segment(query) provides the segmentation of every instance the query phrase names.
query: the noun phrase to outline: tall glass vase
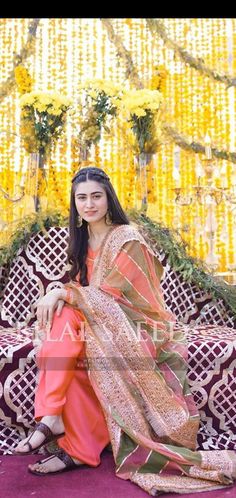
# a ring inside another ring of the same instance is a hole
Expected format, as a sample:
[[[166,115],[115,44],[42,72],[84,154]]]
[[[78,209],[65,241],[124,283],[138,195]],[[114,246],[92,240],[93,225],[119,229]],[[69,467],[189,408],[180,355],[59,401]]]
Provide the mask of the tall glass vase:
[[[136,156],[135,160],[136,166],[136,209],[146,213],[148,208],[148,193],[147,170],[147,166],[151,161],[154,154],[143,152]]]
[[[83,145],[80,147],[79,156],[79,166],[80,170],[81,168],[89,166],[91,163],[90,159],[91,153],[91,146]]]
[[[40,151],[39,152],[31,153],[28,160],[27,189],[28,193],[32,197],[33,201],[34,211],[38,212],[45,208],[46,196],[46,156],[44,152]]]

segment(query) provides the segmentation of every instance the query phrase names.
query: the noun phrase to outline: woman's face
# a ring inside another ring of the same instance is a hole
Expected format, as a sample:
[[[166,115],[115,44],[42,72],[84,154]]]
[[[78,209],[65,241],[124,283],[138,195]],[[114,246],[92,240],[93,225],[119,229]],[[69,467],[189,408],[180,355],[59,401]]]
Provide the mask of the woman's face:
[[[86,221],[89,223],[97,222],[104,218],[107,212],[108,208],[107,194],[104,188],[101,184],[97,182],[92,180],[87,181],[78,184],[75,191],[75,203],[78,214]]]

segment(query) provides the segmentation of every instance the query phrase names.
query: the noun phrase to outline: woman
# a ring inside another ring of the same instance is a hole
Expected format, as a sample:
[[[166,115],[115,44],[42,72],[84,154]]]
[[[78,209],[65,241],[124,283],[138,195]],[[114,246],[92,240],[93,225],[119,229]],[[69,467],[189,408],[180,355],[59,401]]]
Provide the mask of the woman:
[[[99,168],[82,168],[72,180],[70,216],[70,234],[68,254],[71,265],[71,281],[62,289],[55,289],[42,298],[38,305],[37,314],[39,326],[50,330],[42,346],[38,359],[40,374],[35,399],[35,417],[38,422],[32,434],[17,446],[15,453],[22,455],[32,453],[48,442],[58,440],[59,451],[45,459],[29,466],[30,473],[43,475],[62,472],[85,464],[96,467],[100,462],[100,454],[110,441],[119,477],[131,480],[153,495],[161,491],[189,492],[215,489],[232,482],[235,476],[236,462],[232,451],[195,451],[199,419],[186,379],[186,348],[180,332],[174,330],[174,318],[164,307],[159,281],[162,274],[162,267],[147,242],[135,227],[131,226],[117,198],[108,176]]]

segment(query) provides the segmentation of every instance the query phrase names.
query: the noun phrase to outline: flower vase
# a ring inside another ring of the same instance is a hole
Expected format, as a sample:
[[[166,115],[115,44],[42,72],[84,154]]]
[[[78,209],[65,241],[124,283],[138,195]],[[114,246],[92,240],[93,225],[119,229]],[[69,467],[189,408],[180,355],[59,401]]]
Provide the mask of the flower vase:
[[[90,147],[86,145],[84,145],[80,147],[79,156],[79,164],[80,168],[86,167],[90,165],[91,163],[90,159],[91,152]]]
[[[147,165],[152,161],[153,154],[144,152],[143,152],[136,156],[136,194],[136,209],[146,213],[148,208],[148,196],[147,175]]]
[[[40,152],[31,153],[29,157],[28,166],[28,176],[27,174],[28,181],[27,190],[33,200],[34,211],[38,212],[46,208],[47,197],[46,196],[46,156],[44,152],[38,151]]]

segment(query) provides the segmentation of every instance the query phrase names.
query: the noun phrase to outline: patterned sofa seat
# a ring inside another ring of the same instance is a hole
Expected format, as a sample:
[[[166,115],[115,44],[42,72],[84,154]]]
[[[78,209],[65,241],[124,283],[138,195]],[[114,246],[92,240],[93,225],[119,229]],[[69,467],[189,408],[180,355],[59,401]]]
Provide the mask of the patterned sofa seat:
[[[34,424],[33,402],[37,371],[35,361],[35,354],[40,342],[35,324],[35,313],[37,300],[52,288],[62,286],[68,279],[66,260],[66,250],[67,228],[51,227],[46,234],[41,232],[32,236],[26,248],[20,249],[8,272],[6,268],[0,268],[0,441],[0,454],[9,454],[20,439],[26,436]],[[236,435],[235,431],[236,421],[236,325],[223,302],[214,300],[202,290],[183,281],[182,277],[169,266],[165,254],[160,252],[159,256],[165,269],[165,275],[162,281],[164,297],[167,305],[177,316],[177,326],[184,330],[188,341],[189,361],[188,379],[201,417],[201,423],[198,441],[200,447],[206,449],[220,449],[225,448],[236,449]]]

